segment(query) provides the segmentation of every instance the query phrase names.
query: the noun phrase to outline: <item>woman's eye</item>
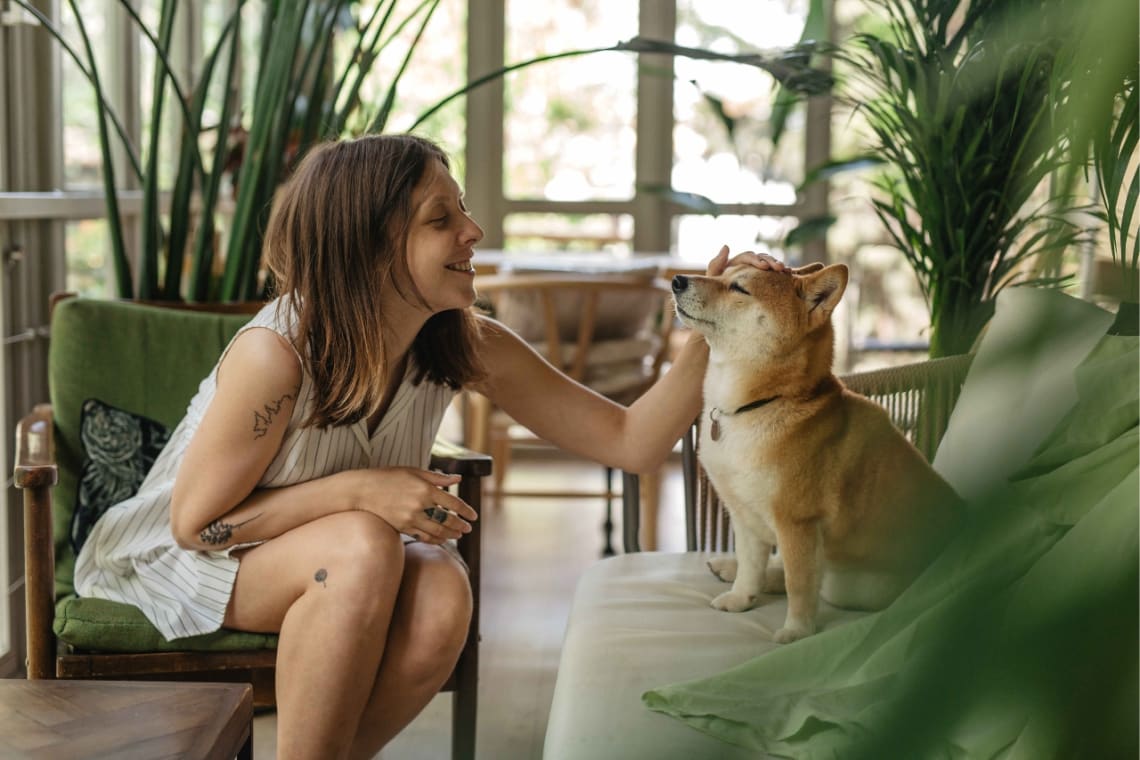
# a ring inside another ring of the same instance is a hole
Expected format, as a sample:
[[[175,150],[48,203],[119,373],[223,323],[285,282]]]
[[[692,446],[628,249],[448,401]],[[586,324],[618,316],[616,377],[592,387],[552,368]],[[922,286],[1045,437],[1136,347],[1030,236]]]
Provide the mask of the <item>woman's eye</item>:
[[[745,288],[735,282],[730,284],[729,289],[746,295],[751,295]]]
[[[448,218],[445,214],[444,216],[437,217],[430,220],[429,223],[435,226],[443,226],[448,222]]]

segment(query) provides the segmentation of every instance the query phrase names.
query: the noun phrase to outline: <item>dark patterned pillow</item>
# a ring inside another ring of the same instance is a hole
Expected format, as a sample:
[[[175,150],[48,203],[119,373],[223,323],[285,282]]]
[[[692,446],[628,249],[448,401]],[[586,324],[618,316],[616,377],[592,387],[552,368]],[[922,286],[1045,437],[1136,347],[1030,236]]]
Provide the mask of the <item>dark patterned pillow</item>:
[[[170,431],[161,423],[114,407],[95,399],[88,399],[81,405],[80,436],[83,453],[83,460],[78,483],[76,505],[71,522],[71,543],[77,555],[97,521],[109,508],[134,495],[170,437]]]

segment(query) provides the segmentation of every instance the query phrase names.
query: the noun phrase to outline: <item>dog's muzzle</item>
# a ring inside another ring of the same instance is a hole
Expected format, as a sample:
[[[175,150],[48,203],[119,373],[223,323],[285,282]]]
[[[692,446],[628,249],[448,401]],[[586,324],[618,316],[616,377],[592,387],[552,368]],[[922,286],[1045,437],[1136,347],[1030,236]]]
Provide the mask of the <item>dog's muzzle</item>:
[[[689,279],[686,275],[678,274],[672,278],[671,286],[674,293],[683,293],[687,288],[689,283]]]

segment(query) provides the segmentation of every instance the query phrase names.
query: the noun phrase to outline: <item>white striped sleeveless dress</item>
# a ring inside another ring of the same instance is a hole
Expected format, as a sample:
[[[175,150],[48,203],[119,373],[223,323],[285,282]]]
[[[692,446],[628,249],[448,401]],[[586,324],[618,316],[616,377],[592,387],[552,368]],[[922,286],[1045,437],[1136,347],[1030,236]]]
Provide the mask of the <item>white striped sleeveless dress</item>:
[[[187,411],[135,496],[111,508],[96,524],[76,560],[75,585],[78,595],[127,603],[138,607],[167,640],[211,632],[220,629],[239,564],[230,554],[237,546],[217,551],[182,550],[172,538],[170,508],[174,479],[186,448],[216,391],[217,365],[202,382]],[[397,466],[428,467],[430,450],[445,411],[455,393],[449,388],[426,380],[415,386],[413,360],[409,357],[408,370],[380,424],[369,438],[366,419],[352,425],[323,428],[301,426],[313,404],[312,380],[304,371],[299,395],[280,449],[258,483],[260,487],[287,486],[350,469]],[[257,327],[270,328],[292,342],[294,311],[284,302],[278,322],[277,300],[266,305],[239,333]]]

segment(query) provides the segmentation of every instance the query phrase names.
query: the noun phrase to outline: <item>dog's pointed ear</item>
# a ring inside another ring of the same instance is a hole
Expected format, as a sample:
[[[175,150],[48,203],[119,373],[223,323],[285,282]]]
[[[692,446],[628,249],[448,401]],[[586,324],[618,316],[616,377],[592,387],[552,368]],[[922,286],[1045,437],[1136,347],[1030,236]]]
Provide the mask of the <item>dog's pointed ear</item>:
[[[810,274],[797,278],[796,283],[798,293],[809,305],[809,312],[820,310],[824,313],[830,313],[838,303],[844,291],[848,281],[848,268],[842,264],[835,264],[820,269]]]
[[[813,262],[802,266],[790,269],[791,273],[797,275],[807,275],[822,270],[825,265],[821,262]]]

